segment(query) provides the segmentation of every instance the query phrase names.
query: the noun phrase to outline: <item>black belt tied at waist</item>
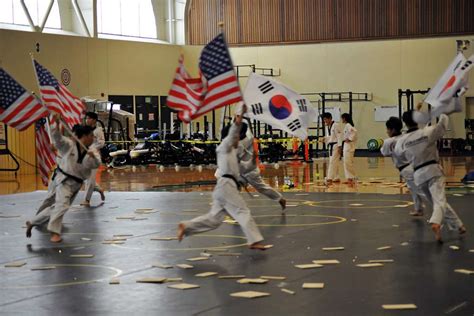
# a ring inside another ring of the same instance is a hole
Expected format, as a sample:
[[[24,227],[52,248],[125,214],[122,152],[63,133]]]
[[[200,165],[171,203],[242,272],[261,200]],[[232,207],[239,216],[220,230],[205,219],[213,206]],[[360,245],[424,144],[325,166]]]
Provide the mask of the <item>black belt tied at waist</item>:
[[[85,181],[84,180],[80,178],[67,173],[64,171],[58,166],[55,171],[52,179],[54,180],[55,176],[56,176],[56,172],[58,171],[65,175],[66,177],[70,178],[75,181],[81,184]]]
[[[237,187],[240,192],[241,187],[240,183],[237,180],[233,175],[227,174],[223,174],[225,175],[220,176],[224,178],[228,178],[232,180],[233,180]]]
[[[429,160],[431,161],[428,161],[424,163],[422,163],[422,164],[415,167],[414,166],[414,171],[415,171],[426,166],[433,164],[438,164],[438,161],[434,160]]]
[[[398,169],[400,172],[404,169],[410,165],[411,164],[406,164],[404,165],[403,165],[399,167],[398,168]]]

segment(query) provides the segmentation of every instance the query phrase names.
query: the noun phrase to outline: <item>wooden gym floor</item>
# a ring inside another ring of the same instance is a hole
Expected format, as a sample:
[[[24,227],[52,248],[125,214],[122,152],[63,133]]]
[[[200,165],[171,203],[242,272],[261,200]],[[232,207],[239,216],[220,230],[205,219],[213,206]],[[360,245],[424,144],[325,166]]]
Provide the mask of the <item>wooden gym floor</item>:
[[[467,236],[460,238],[456,232],[444,232],[445,242],[442,246],[435,242],[425,218],[415,219],[408,216],[411,206],[409,195],[405,194],[390,160],[381,158],[356,158],[361,181],[355,188],[342,184],[326,189],[319,183],[324,176],[325,164],[323,160],[303,165],[282,164],[278,169],[268,165],[263,172],[265,179],[273,185],[281,188],[284,176],[290,176],[296,188],[283,192],[289,204],[286,216],[281,215],[277,204],[258,194],[243,194],[267,242],[275,247],[265,252],[255,252],[247,249],[239,226],[229,220],[216,230],[186,239],[180,244],[174,239],[177,222],[207,212],[210,207],[212,185],[190,185],[213,180],[213,170],[205,168],[201,172],[187,168],[168,168],[161,172],[154,167],[105,170],[100,173],[101,185],[109,192],[103,205],[95,194],[89,210],[78,205],[83,197],[82,191],[64,219],[64,243],[57,245],[50,244],[46,231],[34,229],[32,239],[25,239],[24,222],[32,216],[46,194],[38,185],[36,178],[19,178],[18,183],[1,181],[2,193],[9,193],[0,197],[0,311],[7,314],[20,313],[42,315],[134,313],[168,315],[315,315],[472,315],[474,311],[474,280],[469,271],[474,271],[474,218],[471,189],[456,184],[448,188],[448,200],[464,221],[469,231]],[[446,158],[442,160],[450,181],[458,181],[470,167],[471,158]],[[239,284],[236,279],[218,278],[229,275],[244,275],[249,278],[277,276],[263,284]],[[229,296],[240,291],[260,291],[270,296],[250,300]],[[381,306],[386,304],[415,304],[418,309],[407,311],[385,311]],[[340,263],[302,270],[294,266],[329,259]],[[182,282],[200,287],[184,291],[168,287]],[[302,289],[303,283],[324,283],[324,289]],[[389,260],[376,267],[359,267],[372,260]],[[136,283],[144,278],[158,278],[161,284]],[[342,251],[325,251],[325,247],[343,247]],[[177,264],[191,264],[193,269],[181,269]],[[195,276],[206,272],[218,273],[207,277]],[[202,256],[202,261],[186,260]],[[5,267],[16,262],[17,267]],[[291,295],[281,289],[296,292]],[[116,280],[121,284],[108,284]]]

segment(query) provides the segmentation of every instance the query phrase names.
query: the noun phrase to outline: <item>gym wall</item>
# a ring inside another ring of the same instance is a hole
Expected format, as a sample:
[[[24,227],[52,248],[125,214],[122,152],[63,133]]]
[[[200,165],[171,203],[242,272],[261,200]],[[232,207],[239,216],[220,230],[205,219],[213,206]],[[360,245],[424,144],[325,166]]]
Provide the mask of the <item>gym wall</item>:
[[[393,40],[291,45],[243,47],[230,47],[234,65],[255,64],[259,67],[277,68],[281,69],[281,76],[273,78],[300,92],[337,92],[341,91],[368,92],[373,94],[373,102],[354,102],[353,111],[354,121],[359,133],[358,149],[366,149],[368,140],[372,138],[386,138],[384,122],[374,122],[374,106],[379,105],[398,105],[398,89],[425,89],[432,86],[454,57],[456,53],[456,39],[466,39],[470,36],[455,37],[403,40]],[[464,120],[465,116],[465,99],[463,98],[463,112],[451,115],[450,128],[447,137],[465,138]],[[203,46],[185,46],[184,50],[188,68],[196,73],[195,63]],[[343,103],[330,103],[330,105],[341,105],[341,111],[348,111],[348,105]],[[474,88],[470,88],[465,96],[474,96]],[[246,78],[241,78],[241,87],[245,88]],[[470,72],[470,82],[474,82],[474,72]],[[464,53],[468,56],[474,52],[472,48]],[[422,99],[418,96],[415,102]]]
[[[71,81],[68,87],[76,96],[88,96],[107,100],[107,95],[167,95],[176,67],[181,48],[177,46],[125,41],[86,38],[82,37],[45,34],[7,30],[0,30],[0,64],[18,81],[27,89],[38,92],[35,75],[29,53],[33,52],[38,61],[50,70],[59,80],[62,69],[68,69],[71,74]],[[10,127],[8,132],[9,146],[11,151],[29,163],[35,165],[34,128],[30,127],[26,132],[18,132]],[[27,164],[21,163],[19,174],[32,174],[36,171]],[[11,161],[4,156],[0,156],[0,168],[12,165]],[[36,53],[36,42],[40,43],[40,53]],[[102,98],[101,93],[106,94]]]

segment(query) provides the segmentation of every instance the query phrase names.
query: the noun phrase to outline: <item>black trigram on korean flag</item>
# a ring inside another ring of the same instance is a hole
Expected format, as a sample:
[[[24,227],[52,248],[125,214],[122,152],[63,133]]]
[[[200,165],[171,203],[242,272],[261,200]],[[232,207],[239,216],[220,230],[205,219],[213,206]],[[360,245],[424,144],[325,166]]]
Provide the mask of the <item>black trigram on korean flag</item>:
[[[296,119],[287,125],[289,129],[293,132],[294,132],[302,127],[302,126],[299,119]]]
[[[262,103],[261,105],[261,103],[251,104],[252,111],[254,115],[259,115],[263,113]]]
[[[274,89],[274,88],[271,82],[269,81],[267,81],[262,84],[258,86],[258,87],[263,94],[265,94],[273,89]]]
[[[300,112],[307,112],[308,110],[308,108],[306,104],[306,99],[298,99],[300,100],[296,100],[296,101],[298,105],[298,109],[299,107]]]

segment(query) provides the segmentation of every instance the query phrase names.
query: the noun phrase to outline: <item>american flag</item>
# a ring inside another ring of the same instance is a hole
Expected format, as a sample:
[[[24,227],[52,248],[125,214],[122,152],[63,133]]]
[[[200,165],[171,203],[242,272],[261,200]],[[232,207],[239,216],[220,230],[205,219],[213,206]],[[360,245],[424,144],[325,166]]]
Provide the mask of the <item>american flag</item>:
[[[30,93],[9,75],[4,69],[0,68],[0,121],[8,125],[21,131],[23,131],[39,119],[48,115],[48,110],[39,102],[37,98]]]
[[[69,127],[71,128],[76,124],[80,124],[84,115],[85,107],[84,103],[70,92],[64,85],[60,84],[52,74],[35,60],[34,61],[34,65],[40,88],[41,96],[45,106],[51,111],[60,114]]]
[[[48,180],[50,171],[55,165],[55,156],[50,140],[49,135],[45,128],[46,120],[44,117],[36,122],[36,131],[35,135],[36,143],[37,167],[39,170],[42,181],[44,185],[48,185]]]
[[[188,122],[212,110],[241,101],[242,97],[238,80],[234,72],[231,58],[222,32],[208,44],[204,48],[200,57],[199,67],[201,74],[200,78],[191,78],[185,70],[181,59],[167,99],[167,106],[173,109],[180,111],[179,115],[181,120]]]

